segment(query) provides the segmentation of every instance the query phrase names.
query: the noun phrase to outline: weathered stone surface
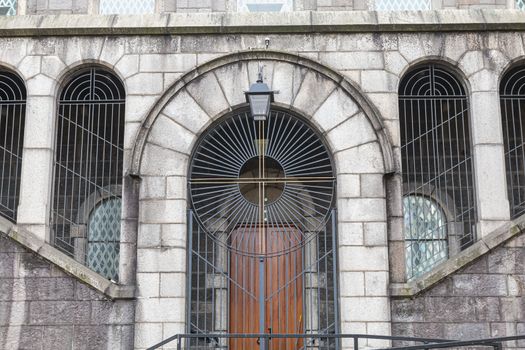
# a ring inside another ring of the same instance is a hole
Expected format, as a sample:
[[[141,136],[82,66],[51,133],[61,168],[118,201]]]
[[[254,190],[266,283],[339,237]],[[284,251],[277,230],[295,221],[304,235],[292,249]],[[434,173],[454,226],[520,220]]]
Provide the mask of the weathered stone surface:
[[[119,349],[129,349],[133,333],[130,327],[134,320],[134,303],[130,301],[109,301],[102,294],[95,291],[32,253],[28,252],[2,235],[0,239],[0,251],[7,251],[11,253],[0,253],[0,349],[37,349],[44,350],[88,349],[92,350],[104,348]],[[1,273],[2,269],[10,269],[17,272],[8,274]],[[126,348],[120,345],[126,343]]]
[[[39,327],[24,326],[20,326],[4,327],[0,326],[0,346],[4,349],[17,349],[38,350],[42,349],[42,344],[35,340],[42,338],[43,329]]]
[[[400,335],[426,337],[443,337],[451,339],[473,339],[494,336],[509,336],[516,334],[516,330],[525,315],[525,301],[521,284],[522,269],[524,260],[521,248],[512,248],[510,243],[510,247],[501,246],[490,252],[485,256],[475,261],[470,265],[426,291],[412,299],[393,299],[392,303],[393,335]],[[511,347],[516,344],[510,342],[505,345]],[[520,240],[519,236],[513,240]]]
[[[47,350],[58,349],[71,349],[73,343],[73,339],[75,334],[75,326],[46,326],[43,330],[42,347]]]

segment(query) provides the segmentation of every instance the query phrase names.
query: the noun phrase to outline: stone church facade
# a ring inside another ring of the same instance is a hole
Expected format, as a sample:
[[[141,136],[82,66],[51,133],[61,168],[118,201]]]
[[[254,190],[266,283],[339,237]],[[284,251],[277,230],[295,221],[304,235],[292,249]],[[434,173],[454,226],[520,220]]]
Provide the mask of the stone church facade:
[[[525,179],[525,137],[525,15],[520,1],[401,1],[291,0],[269,1],[233,0],[136,2],[21,0],[5,4],[7,16],[0,17],[0,131],[1,182],[0,187],[0,349],[145,349],[177,334],[203,334],[184,343],[185,348],[259,348],[255,341],[208,337],[228,333],[337,334],[386,335],[460,340],[525,335],[525,242],[521,184]],[[275,93],[270,116],[264,122],[252,120],[245,94],[259,75]],[[352,349],[353,340],[317,337],[281,341],[279,348]],[[374,348],[415,344],[378,339],[359,339],[360,348]],[[525,340],[504,342],[504,348],[525,348]],[[176,341],[162,347],[176,349]]]

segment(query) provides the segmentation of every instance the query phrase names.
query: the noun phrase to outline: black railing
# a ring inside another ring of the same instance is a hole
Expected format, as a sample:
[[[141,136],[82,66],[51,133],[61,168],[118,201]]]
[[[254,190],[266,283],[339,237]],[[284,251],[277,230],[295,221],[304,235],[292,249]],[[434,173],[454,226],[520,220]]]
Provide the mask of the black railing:
[[[272,350],[271,343],[273,339],[290,339],[303,340],[306,344],[309,340],[310,345],[304,345],[297,349],[304,348],[328,349],[332,347],[325,347],[320,344],[323,340],[332,340],[332,344],[337,344],[344,339],[351,339],[353,343],[353,349],[358,350],[360,345],[360,340],[384,340],[398,342],[407,342],[420,343],[417,345],[408,345],[396,347],[384,348],[382,349],[397,350],[404,350],[454,348],[470,347],[475,346],[492,348],[495,350],[499,350],[503,349],[503,343],[511,341],[521,340],[525,340],[525,335],[460,341],[456,340],[395,336],[370,335],[362,334],[231,334],[209,333],[194,333],[190,334],[177,334],[147,349],[152,350],[157,349],[171,342],[176,341],[177,350],[203,348],[228,349],[227,345],[220,345],[220,340],[239,339],[252,339],[256,340],[258,344],[254,350],[258,349],[263,350]],[[201,340],[208,344],[207,346],[184,346],[184,340]],[[209,345],[213,342],[215,346]]]

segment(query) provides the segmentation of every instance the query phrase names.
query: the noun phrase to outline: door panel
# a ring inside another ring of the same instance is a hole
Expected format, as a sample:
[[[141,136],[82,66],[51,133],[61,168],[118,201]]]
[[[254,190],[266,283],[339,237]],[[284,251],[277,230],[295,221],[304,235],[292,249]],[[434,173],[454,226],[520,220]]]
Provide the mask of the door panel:
[[[271,333],[287,334],[302,333],[304,330],[302,326],[303,320],[303,283],[302,274],[303,268],[302,251],[299,247],[288,252],[271,258],[267,258],[266,267],[266,329],[271,328]],[[267,254],[272,254],[298,246],[300,242],[300,232],[292,227],[267,229]],[[270,349],[289,350],[301,348],[303,343],[302,339],[272,339]]]
[[[230,333],[259,333],[260,306],[261,294],[259,290],[260,270],[259,258],[238,254],[235,250],[265,255],[264,262],[264,273],[265,293],[264,297],[265,319],[265,333],[303,333],[303,307],[302,250],[298,249],[276,256],[271,255],[296,246],[300,243],[300,233],[297,229],[289,227],[283,228],[275,228],[266,227],[263,235],[257,228],[247,229],[235,229],[231,236],[231,244],[234,249],[230,255]],[[271,339],[270,349],[288,350],[299,349],[304,342],[300,339]],[[230,349],[258,349],[256,339],[230,339]]]
[[[253,257],[237,253],[236,250],[244,252],[247,251],[252,252],[259,251],[261,246],[258,232],[254,229],[243,229],[235,229],[231,237],[231,244],[234,249],[230,254],[230,276],[231,280],[230,285],[230,333],[259,333],[259,318],[260,312],[258,299],[259,293],[259,268],[258,259]],[[230,339],[230,349],[255,349],[258,347],[255,339]]]

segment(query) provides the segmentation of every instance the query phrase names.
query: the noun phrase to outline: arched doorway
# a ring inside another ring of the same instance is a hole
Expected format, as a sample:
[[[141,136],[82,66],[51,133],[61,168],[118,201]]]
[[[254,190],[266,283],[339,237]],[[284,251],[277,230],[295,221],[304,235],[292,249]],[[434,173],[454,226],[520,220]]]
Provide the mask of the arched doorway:
[[[334,214],[335,176],[330,153],[320,137],[303,118],[284,110],[273,110],[267,121],[254,121],[247,110],[239,109],[213,125],[201,137],[191,159],[188,188],[192,207],[190,218],[188,241],[188,333],[202,333],[202,337],[192,340],[192,346],[204,346],[209,343],[234,349],[254,349],[262,345],[256,338],[226,340],[208,335],[223,333],[329,334],[338,332],[337,311],[336,235]],[[312,346],[329,349],[337,347],[333,339],[290,338],[270,340],[270,349],[299,349]]]

